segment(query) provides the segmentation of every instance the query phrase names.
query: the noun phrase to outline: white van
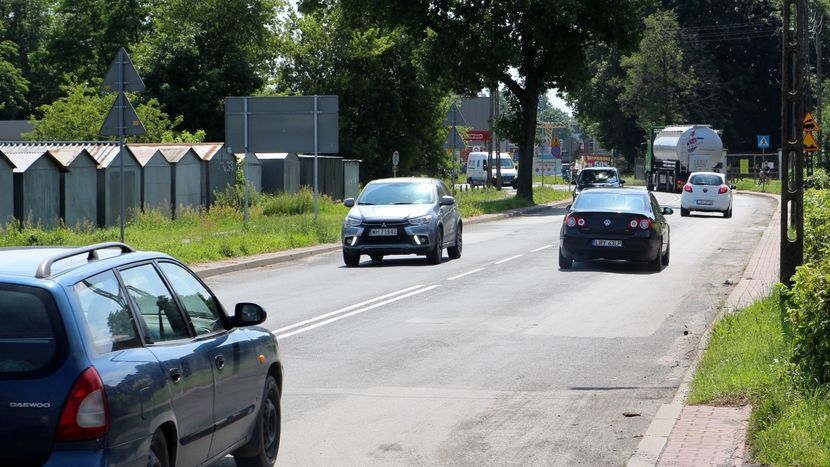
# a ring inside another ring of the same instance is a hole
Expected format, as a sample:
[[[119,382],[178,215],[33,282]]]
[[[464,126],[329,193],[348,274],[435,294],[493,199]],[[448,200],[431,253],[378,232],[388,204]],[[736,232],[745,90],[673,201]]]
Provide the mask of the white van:
[[[513,160],[507,152],[497,153],[493,153],[491,157],[493,164],[491,171],[492,180],[491,184],[495,186],[498,173],[496,164],[500,164],[502,186],[511,186],[516,187],[517,179],[517,172]],[[466,173],[468,182],[472,187],[485,185],[487,173],[487,152],[471,152],[467,160],[467,164]]]

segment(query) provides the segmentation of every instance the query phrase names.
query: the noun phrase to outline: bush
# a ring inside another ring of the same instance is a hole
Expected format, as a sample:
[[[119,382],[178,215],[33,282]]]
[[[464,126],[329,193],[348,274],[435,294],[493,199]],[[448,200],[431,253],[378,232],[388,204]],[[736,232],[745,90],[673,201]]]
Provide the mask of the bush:
[[[228,186],[225,190],[215,192],[215,205],[222,207],[228,207],[236,209],[240,211],[244,209],[244,203],[245,195],[244,184],[237,184],[232,186]],[[248,189],[249,207],[258,205],[262,195],[258,192],[253,184],[249,184]]]
[[[830,188],[830,177],[825,169],[820,168],[816,168],[813,173],[813,174],[804,178],[804,189],[818,189],[822,190]]]
[[[303,187],[295,194],[282,193],[273,197],[268,197],[263,204],[263,214],[268,216],[283,215],[292,215],[313,212],[314,208],[314,195],[312,190],[307,187]]]
[[[823,261],[830,251],[830,221],[830,191],[813,189],[806,192],[804,198],[804,262],[818,262]]]
[[[830,335],[830,262],[824,259],[820,261],[806,263],[798,268],[793,278],[793,285],[788,294],[789,302],[787,307],[793,338],[793,361],[804,377],[820,385],[830,384],[830,340],[826,337]]]

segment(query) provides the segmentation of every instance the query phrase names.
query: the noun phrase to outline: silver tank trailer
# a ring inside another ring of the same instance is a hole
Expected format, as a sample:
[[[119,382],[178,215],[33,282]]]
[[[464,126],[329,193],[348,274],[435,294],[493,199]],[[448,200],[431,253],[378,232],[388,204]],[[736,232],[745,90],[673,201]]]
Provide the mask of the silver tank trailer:
[[[664,161],[677,161],[685,171],[691,172],[698,171],[711,171],[719,163],[724,163],[723,144],[721,139],[717,132],[707,125],[683,125],[666,127],[656,135],[653,145],[653,151],[655,167],[659,166]]]

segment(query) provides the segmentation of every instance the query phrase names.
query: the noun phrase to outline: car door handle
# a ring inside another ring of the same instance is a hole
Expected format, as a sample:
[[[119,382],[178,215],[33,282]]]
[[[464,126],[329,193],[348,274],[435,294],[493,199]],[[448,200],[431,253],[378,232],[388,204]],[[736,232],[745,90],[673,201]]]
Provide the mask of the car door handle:
[[[178,368],[170,368],[169,370],[169,374],[171,379],[174,383],[178,383],[181,379],[182,377],[181,370]]]
[[[223,368],[225,364],[224,357],[221,355],[216,355],[214,358],[215,363],[217,367],[217,368],[221,369]]]

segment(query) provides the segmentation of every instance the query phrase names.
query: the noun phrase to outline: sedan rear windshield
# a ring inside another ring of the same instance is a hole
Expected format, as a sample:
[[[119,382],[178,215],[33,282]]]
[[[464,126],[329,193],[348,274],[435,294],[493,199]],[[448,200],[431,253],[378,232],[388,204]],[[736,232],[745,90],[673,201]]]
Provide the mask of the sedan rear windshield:
[[[578,196],[572,208],[578,210],[619,211],[629,211],[640,212],[647,211],[648,203],[644,195],[637,193],[620,193],[598,192],[590,190],[586,190]]]
[[[0,359],[0,379],[38,377],[47,374],[61,363],[67,353],[65,347],[65,336],[55,303],[50,293],[40,288],[0,283]]]
[[[722,178],[718,175],[710,174],[700,174],[694,175],[690,178],[690,183],[693,185],[720,185],[724,183]]]
[[[358,199],[358,204],[367,205],[422,204],[431,204],[435,202],[435,189],[431,183],[370,183],[364,189]]]

